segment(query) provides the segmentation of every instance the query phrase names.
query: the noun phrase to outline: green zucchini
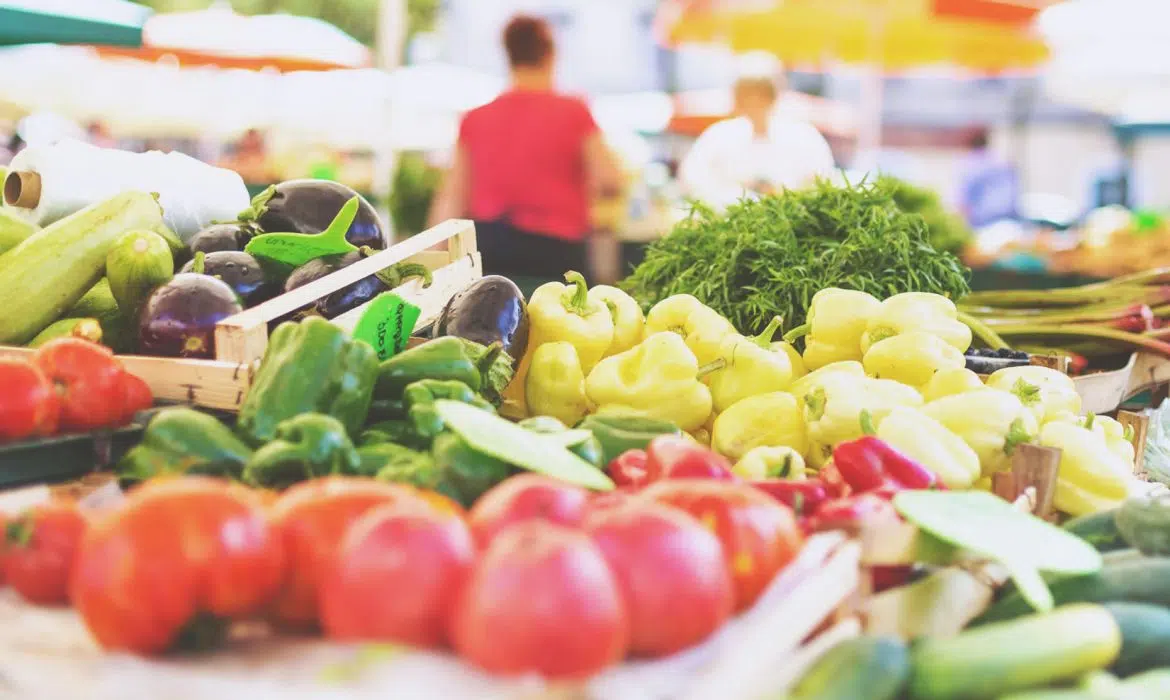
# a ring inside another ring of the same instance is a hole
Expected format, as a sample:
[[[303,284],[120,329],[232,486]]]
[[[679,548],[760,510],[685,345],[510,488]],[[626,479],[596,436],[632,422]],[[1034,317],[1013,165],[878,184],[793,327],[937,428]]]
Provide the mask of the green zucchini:
[[[38,348],[52,340],[62,337],[78,337],[97,343],[102,343],[102,327],[96,319],[90,318],[66,318],[55,322],[42,331],[27,345],[31,348]]]
[[[127,231],[139,229],[154,230],[165,229],[160,205],[153,195],[142,192],[125,192],[103,202],[89,206],[33,234],[0,258],[0,302],[5,310],[0,316],[0,344],[25,344],[78,301],[103,275],[107,254],[116,241]]]
[[[893,700],[899,696],[909,676],[909,655],[906,646],[899,638],[864,636],[845,641],[832,648],[803,676],[788,696],[788,700],[855,700],[862,697],[868,700]]]
[[[1118,602],[1148,603],[1155,605],[1170,605],[1170,558],[1146,558],[1142,560],[1123,562],[1104,566],[1099,572],[1082,576],[1063,578],[1049,583],[1049,588],[1057,605],[1082,602],[1093,603]],[[978,625],[1012,619],[1031,613],[1032,607],[1016,592],[1012,592],[1000,599],[971,624]]]
[[[1131,548],[1129,549],[1123,549],[1115,550],[1102,554],[1102,559],[1103,565],[1115,565],[1128,562],[1143,561],[1147,558],[1137,549]]]
[[[1170,556],[1170,494],[1162,493],[1151,497],[1132,498],[1124,502],[1117,511],[1115,520],[1117,529],[1129,544],[1148,556]]]
[[[1119,656],[1110,668],[1111,672],[1122,678],[1157,668],[1170,666],[1170,610],[1162,606],[1134,603],[1117,602],[1103,604],[1120,628],[1122,637],[1122,648]]]
[[[36,226],[16,216],[10,211],[0,207],[0,255],[13,248],[37,231]]]
[[[1099,552],[1105,552],[1127,548],[1131,546],[1121,534],[1117,527],[1115,519],[1118,509],[1112,509],[1072,519],[1063,525],[1063,529],[1076,535],[1096,548]]]
[[[102,343],[119,353],[132,352],[137,346],[137,335],[135,325],[122,314],[113,296],[108,280],[103,277],[74,305],[64,314],[68,318],[89,317],[97,320],[102,327]]]
[[[914,700],[980,700],[1078,678],[1088,672],[1105,668],[1117,658],[1121,645],[1121,633],[1111,614],[1103,606],[1081,604],[1066,606],[1047,613],[1036,614],[964,632],[955,637],[923,640],[911,653],[912,667],[909,696]]]
[[[169,281],[174,276],[174,259],[166,242],[162,237],[151,231],[133,231],[121,237],[106,256],[106,276],[113,296],[124,315],[135,318],[147,298],[153,290]]]

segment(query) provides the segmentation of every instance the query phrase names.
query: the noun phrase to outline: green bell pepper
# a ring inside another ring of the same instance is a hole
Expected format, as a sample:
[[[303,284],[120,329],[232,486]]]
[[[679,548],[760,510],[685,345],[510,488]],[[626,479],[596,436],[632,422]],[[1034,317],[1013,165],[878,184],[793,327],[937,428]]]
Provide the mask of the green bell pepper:
[[[378,368],[376,353],[369,344],[352,339],[339,327],[322,318],[310,317],[298,323],[292,322],[283,323],[271,334],[266,352],[240,410],[237,430],[249,441],[259,446],[275,438],[278,425],[291,418],[306,413],[319,413],[334,417],[341,422],[345,430],[355,434],[366,421]]]
[[[128,451],[118,463],[117,470],[122,478],[138,481],[162,475],[177,475],[192,474],[239,478],[252,453],[251,449],[220,421],[211,416],[193,409],[176,407],[163,410],[150,421],[139,444]]]
[[[673,422],[636,415],[608,414],[589,415],[576,427],[591,431],[601,445],[603,464],[607,464],[621,454],[632,449],[644,449],[652,439],[661,435],[681,435],[681,429]]]
[[[483,454],[473,449],[459,436],[450,432],[443,432],[434,439],[431,451],[432,462],[428,464],[420,459],[412,463],[404,461],[387,464],[375,477],[382,481],[407,483],[420,488],[438,491],[467,507],[471,506],[482,494],[500,482],[517,472],[516,468],[503,461]]]
[[[357,469],[358,475],[374,477],[385,469],[392,468],[396,470],[430,470],[434,468],[434,461],[430,454],[422,452],[391,442],[383,442],[361,446],[357,448],[360,463]]]
[[[361,458],[340,421],[333,417],[321,414],[307,413],[286,420],[277,426],[275,438],[255,452],[247,463],[243,473],[243,481],[254,486],[280,488],[300,481],[333,474],[356,474],[361,465]]]
[[[497,342],[487,347],[462,338],[448,336],[432,340],[387,359],[379,365],[374,397],[384,400],[401,400],[407,387],[415,382],[426,379],[459,381],[465,384],[473,391],[482,394],[497,403],[501,393],[512,377],[512,361]]]
[[[568,450],[590,463],[600,468],[605,466],[604,455],[601,443],[595,434],[591,434],[591,436],[576,444],[567,446]],[[570,429],[558,419],[551,416],[537,416],[523,420],[518,424],[522,427],[535,433],[552,434],[561,433]]]
[[[451,380],[424,379],[412,383],[404,390],[403,396],[390,413],[393,419],[376,424],[375,434],[363,433],[363,441],[384,438],[390,441],[421,449],[426,448],[437,435],[446,428],[433,403],[440,398],[454,400],[494,413],[493,406],[463,382]]]

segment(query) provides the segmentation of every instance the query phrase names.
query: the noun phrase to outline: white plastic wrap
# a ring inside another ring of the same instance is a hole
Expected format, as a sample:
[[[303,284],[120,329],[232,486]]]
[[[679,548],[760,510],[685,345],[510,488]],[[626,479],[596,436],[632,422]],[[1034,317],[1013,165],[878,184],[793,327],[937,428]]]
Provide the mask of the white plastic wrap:
[[[46,226],[87,206],[128,190],[137,190],[158,193],[167,225],[185,242],[212,221],[232,221],[249,205],[250,199],[242,178],[233,171],[209,165],[178,152],[164,153],[156,151],[137,153],[101,148],[80,141],[64,140],[48,146],[26,148],[14,158],[8,168],[12,171],[36,172],[41,178],[41,196],[35,208],[4,206],[22,218],[39,226]]]

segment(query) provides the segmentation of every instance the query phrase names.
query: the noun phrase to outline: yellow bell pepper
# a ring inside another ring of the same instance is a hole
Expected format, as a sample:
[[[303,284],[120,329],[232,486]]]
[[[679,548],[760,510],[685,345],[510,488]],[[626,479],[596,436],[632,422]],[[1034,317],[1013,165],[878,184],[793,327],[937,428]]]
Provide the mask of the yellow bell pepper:
[[[654,305],[647,314],[644,333],[646,337],[665,331],[675,332],[683,338],[701,366],[705,366],[716,359],[722,339],[727,336],[736,332],[732,324],[716,312],[703,304],[691,295],[682,294],[669,297]]]
[[[738,476],[751,480],[775,479],[806,480],[806,467],[802,455],[792,447],[784,446],[759,446],[750,450],[737,461],[732,470]]]
[[[891,379],[922,390],[938,371],[963,369],[965,365],[964,355],[939,337],[923,331],[908,331],[873,343],[864,355],[863,364],[868,374],[876,378]]]
[[[723,339],[718,356],[711,365],[720,365],[705,378],[711,390],[715,412],[721,412],[741,399],[754,395],[787,390],[792,383],[792,367],[785,352],[772,350],[770,346],[771,337],[780,326],[782,320],[777,316],[761,335],[746,338],[737,334],[730,334]]]
[[[736,462],[754,448],[787,446],[802,454],[806,453],[808,446],[805,422],[801,409],[795,397],[785,392],[772,392],[748,397],[734,404],[716,417],[712,433],[712,449]]]
[[[986,387],[978,375],[970,370],[963,368],[942,369],[936,372],[922,389],[924,399],[927,403],[944,397],[982,389]]]
[[[1039,424],[1043,424],[1065,411],[1078,414],[1081,408],[1081,400],[1071,377],[1057,370],[1041,366],[1022,366],[1002,369],[995,372],[987,378],[986,385],[990,388],[1013,393],[1031,410]]]
[[[826,288],[817,292],[812,298],[805,324],[794,329],[785,335],[784,340],[790,342],[800,337],[805,338],[805,350],[803,356],[806,367],[811,371],[832,363],[849,360],[860,360],[863,355],[861,348],[861,337],[870,321],[879,311],[881,304],[872,296],[864,292],[834,288]]]
[[[830,364],[815,370],[794,381],[789,390],[801,403],[808,393],[818,387],[826,377],[837,374],[844,374],[852,376],[858,379],[865,378],[865,371],[863,365],[857,361],[843,361]]]
[[[527,405],[532,414],[553,416],[566,425],[573,426],[583,419],[589,409],[589,404],[585,391],[585,379],[575,346],[565,340],[541,345],[534,350],[526,382],[526,393]]]
[[[792,376],[794,380],[802,377],[808,374],[808,370],[800,353],[791,343],[784,341],[778,341],[770,343],[770,348],[775,352],[781,352],[788,357],[792,370]]]
[[[1061,458],[1053,504],[1059,510],[1073,516],[1078,516],[1117,506],[1129,496],[1134,479],[1127,464],[1108,449],[1103,436],[1083,427],[1063,422],[1053,422],[1044,426],[1039,435],[1039,445],[1061,449]]]
[[[1008,469],[1016,445],[1032,441],[1038,429],[1034,415],[1012,394],[987,388],[944,397],[924,405],[923,412],[940,423],[964,441],[978,455],[982,474],[986,476]]]
[[[1076,423],[1104,437],[1107,448],[1127,465],[1131,473],[1136,461],[1136,451],[1132,441],[1133,437],[1133,430],[1131,426],[1124,426],[1119,422],[1109,417],[1090,414],[1077,418]]]
[[[866,412],[874,427],[878,427],[889,412],[900,406],[919,407],[923,402],[921,395],[913,388],[891,380],[870,378],[838,373],[827,376],[803,398],[803,408],[810,444],[807,455],[810,463],[818,468],[827,463],[835,446],[840,443],[861,437],[864,433],[862,415]]]
[[[671,421],[685,431],[692,431],[702,426],[713,411],[710,390],[697,379],[699,365],[679,334],[662,332],[650,336],[630,350],[605,358],[586,376],[586,396],[602,412],[624,411]]]
[[[613,340],[603,355],[607,357],[630,349],[642,341],[644,335],[645,319],[640,305],[629,295],[618,288],[606,285],[597,285],[590,289],[588,295],[589,299],[603,303],[609,309],[613,324]]]
[[[917,409],[905,407],[897,407],[888,414],[877,429],[876,436],[934,472],[949,489],[969,489],[981,475],[979,457],[963,440],[937,421]]]
[[[890,297],[881,302],[881,307],[869,321],[861,339],[861,349],[864,354],[871,346],[885,339],[905,333],[917,331],[929,333],[939,338],[962,354],[971,346],[972,333],[969,327],[957,319],[957,309],[953,301],[941,295],[922,292],[905,292]]]
[[[530,415],[526,403],[526,380],[534,351],[547,342],[568,341],[576,348],[583,372],[587,374],[601,360],[613,341],[614,333],[613,319],[607,306],[597,299],[590,299],[584,277],[579,273],[571,271],[565,274],[566,284],[551,282],[538,287],[530,297],[527,307],[529,318],[529,339],[527,349],[516,370],[514,378],[504,393],[504,397],[520,415]]]

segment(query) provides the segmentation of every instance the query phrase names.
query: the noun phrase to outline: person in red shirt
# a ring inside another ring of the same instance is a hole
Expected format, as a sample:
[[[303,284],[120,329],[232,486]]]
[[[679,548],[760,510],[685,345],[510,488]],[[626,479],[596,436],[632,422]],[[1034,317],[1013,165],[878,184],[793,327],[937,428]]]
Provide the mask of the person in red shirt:
[[[559,278],[569,269],[588,274],[585,240],[591,229],[590,206],[594,196],[612,194],[621,187],[620,171],[584,101],[558,93],[553,88],[555,48],[550,26],[542,19],[518,15],[507,24],[503,39],[511,70],[511,87],[492,102],[467,113],[461,123],[453,163],[431,207],[430,226],[451,218],[473,218],[485,273],[516,277]]]

